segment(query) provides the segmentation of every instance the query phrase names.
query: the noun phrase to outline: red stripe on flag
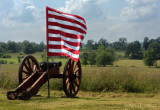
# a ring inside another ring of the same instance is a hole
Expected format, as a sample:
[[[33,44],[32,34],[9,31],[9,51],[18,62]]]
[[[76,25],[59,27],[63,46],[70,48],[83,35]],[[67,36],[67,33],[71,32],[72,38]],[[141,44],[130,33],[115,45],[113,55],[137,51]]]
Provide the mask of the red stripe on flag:
[[[81,44],[80,42],[74,43],[76,42],[72,42],[66,41],[60,38],[50,37],[48,37],[48,40],[51,41],[63,41],[68,44],[72,46],[76,46],[75,47],[82,45]]]
[[[86,29],[87,29],[85,25],[78,21],[68,18],[62,17],[63,16],[53,15],[49,14],[48,17],[48,18],[52,18],[60,20],[66,21],[77,24],[81,26]]]
[[[77,54],[78,55],[79,54],[79,50],[74,50],[63,45],[48,45],[48,48],[52,49],[56,48],[57,49],[64,49],[68,51],[74,53],[72,54]]]
[[[83,40],[84,38],[85,37],[81,35],[77,35],[79,36],[73,34],[67,33],[64,32],[59,30],[55,30],[53,31],[52,29],[48,29],[48,33],[57,34],[59,34],[68,38],[76,39],[80,39]]]
[[[77,62],[78,62],[79,58],[75,58],[71,56],[68,55],[68,54],[61,52],[63,53],[48,53],[48,56],[64,56],[68,57]]]
[[[57,26],[61,27],[62,28],[66,28],[72,30],[74,30],[81,33],[85,34],[87,33],[83,30],[79,28],[73,26],[65,25],[55,22],[48,22],[48,25]]]

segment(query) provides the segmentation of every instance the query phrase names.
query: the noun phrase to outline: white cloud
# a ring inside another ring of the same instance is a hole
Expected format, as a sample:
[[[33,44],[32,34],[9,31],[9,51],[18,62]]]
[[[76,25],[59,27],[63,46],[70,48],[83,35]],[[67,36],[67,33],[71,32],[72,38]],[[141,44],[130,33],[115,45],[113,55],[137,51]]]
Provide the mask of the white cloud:
[[[3,16],[0,17],[0,34],[4,41],[12,40],[16,41],[31,40],[29,41],[39,42],[44,40],[45,38],[45,28],[44,30],[45,24],[45,17],[44,10],[36,9],[36,7],[32,4],[30,0],[16,0],[12,1],[8,0],[4,0],[2,4],[4,5],[0,5],[0,13],[4,11]],[[8,4],[9,8],[6,8],[6,5],[8,1]]]
[[[158,0],[127,0],[125,1],[129,3],[129,6],[125,7],[122,11],[121,16],[122,16],[128,20],[131,21],[140,21],[140,22],[152,19],[157,16],[157,12],[156,1]]]
[[[79,15],[83,17],[85,17],[85,19],[89,19],[90,20],[94,19],[98,17],[101,17],[103,15],[103,11],[100,6],[100,3],[103,3],[108,1],[110,0],[68,0],[70,1],[66,1],[66,6],[64,7],[59,8],[59,10],[63,11],[64,12],[75,14]]]

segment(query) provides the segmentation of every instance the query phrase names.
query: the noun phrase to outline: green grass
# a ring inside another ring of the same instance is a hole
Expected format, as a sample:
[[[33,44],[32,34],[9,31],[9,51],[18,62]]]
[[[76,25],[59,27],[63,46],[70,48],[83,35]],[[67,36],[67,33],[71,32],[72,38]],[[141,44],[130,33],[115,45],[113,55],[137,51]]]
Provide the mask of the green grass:
[[[47,98],[47,90],[43,91],[42,90],[37,94],[42,96],[40,97],[33,97],[29,100],[25,101],[21,100],[7,100],[6,95],[6,90],[1,89],[0,92],[0,110],[116,110],[159,110],[160,108],[160,102],[159,98],[160,96],[159,94],[153,95],[155,94],[147,94],[119,93],[107,92],[109,93],[89,92],[84,92],[80,91],[77,96],[76,98],[66,98],[66,97],[63,91],[51,91],[51,98]]]
[[[127,92],[152,93],[158,93],[160,90],[160,69],[158,68],[149,68],[143,65],[143,61],[141,60],[122,60],[115,62],[114,66],[102,67],[92,66],[87,65],[87,67],[82,66],[82,79],[81,90],[86,91],[98,91],[102,92],[115,91]],[[3,88],[9,89],[13,89],[17,87],[18,83],[18,71],[19,65],[17,64],[3,64],[5,65],[1,65],[1,77],[4,77],[0,79],[0,86]],[[62,79],[51,79],[51,89],[58,90],[62,90],[63,88],[62,83]],[[66,59],[56,59],[54,60],[59,60],[63,62],[63,66],[60,68],[60,72],[63,72],[64,64],[65,66]],[[41,88],[46,89],[47,85],[45,85]]]
[[[52,91],[55,90],[63,90],[62,79],[51,79],[50,83],[51,89],[51,97],[49,100],[47,97],[47,84],[41,87],[39,94],[43,97],[33,97],[27,101],[23,101],[19,100],[11,101],[6,99],[6,94],[7,90],[14,90],[18,85],[18,73],[19,63],[9,64],[5,64],[1,65],[0,84],[0,110],[30,110],[69,110],[73,109],[80,110],[90,109],[95,110],[127,110],[160,110],[160,99],[159,101],[160,95],[159,96],[160,88],[160,68],[153,67],[149,68],[145,66],[142,60],[129,60],[123,59],[125,60],[119,60],[115,62],[112,66],[100,67],[87,65],[86,67],[82,64],[82,81],[80,91],[77,96],[79,98],[66,98],[63,91]],[[67,59],[54,59],[54,61],[62,61],[63,64],[60,70],[62,73],[66,60]],[[41,63],[41,53],[35,53],[33,56]],[[16,62],[18,54],[13,54],[11,59]],[[160,61],[158,61],[157,65],[160,65]]]
[[[9,64],[11,63],[9,62],[13,62],[13,64],[19,64],[18,59],[17,57],[20,56],[27,56],[25,54],[21,55],[20,53],[14,53],[10,54],[11,56],[11,58],[0,58],[0,60],[6,60],[8,65]],[[39,63],[43,61],[41,56],[42,54],[42,52],[37,52],[33,54],[30,55],[34,56]],[[50,60],[48,61],[57,61],[59,60],[63,63],[61,64],[65,64],[66,60],[67,59],[63,59],[62,57],[62,59],[54,57],[52,57],[48,59]],[[22,60],[22,59],[21,58],[21,60]]]
[[[86,91],[97,91],[104,92],[113,91],[128,92],[132,92],[149,93],[147,92],[154,93],[158,93],[160,90],[160,69],[158,68],[153,67],[149,68],[145,66],[142,60],[129,60],[123,59],[125,60],[120,60],[113,62],[115,63],[111,66],[101,67],[87,65],[86,68],[83,64],[82,67],[82,79],[81,90]],[[0,84],[1,88],[9,89],[13,89],[17,87],[18,83],[18,71],[19,65],[20,64],[17,63],[13,64],[5,64],[1,65],[1,69]],[[62,90],[62,79],[53,79],[49,82],[51,82],[51,89],[60,90]],[[62,73],[67,59],[63,59],[54,58],[54,59],[54,61],[61,61],[63,65],[60,69],[61,74]],[[35,53],[33,56],[40,62],[42,61],[41,57],[41,53]],[[16,56],[20,54],[12,54],[12,58],[10,59],[16,60],[18,61]],[[46,85],[45,84],[42,88],[46,89]],[[160,65],[160,61],[158,61],[157,65]],[[50,62],[51,60],[52,62],[53,58],[50,58]]]

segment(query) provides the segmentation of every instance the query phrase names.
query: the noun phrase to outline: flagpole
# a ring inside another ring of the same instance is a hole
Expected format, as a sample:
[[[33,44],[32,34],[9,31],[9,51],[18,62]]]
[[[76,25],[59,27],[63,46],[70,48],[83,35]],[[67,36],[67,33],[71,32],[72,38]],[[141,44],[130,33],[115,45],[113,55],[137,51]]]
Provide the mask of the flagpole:
[[[49,76],[49,63],[48,50],[48,7],[46,5],[46,36],[47,50],[47,67],[48,81],[48,98],[50,98],[50,89]]]
[[[47,55],[47,68],[48,80],[48,98],[50,98],[50,89],[49,76],[49,71],[48,73],[49,69],[49,57]]]

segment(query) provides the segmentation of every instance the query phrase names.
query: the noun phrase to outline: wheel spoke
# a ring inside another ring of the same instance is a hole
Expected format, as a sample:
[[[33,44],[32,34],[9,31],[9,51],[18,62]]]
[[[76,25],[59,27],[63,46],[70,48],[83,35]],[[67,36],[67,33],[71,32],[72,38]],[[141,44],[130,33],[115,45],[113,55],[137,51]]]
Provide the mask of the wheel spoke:
[[[76,78],[80,79],[82,77],[80,76],[76,76]]]
[[[33,67],[33,71],[34,73],[37,69],[35,64]]]
[[[75,89],[73,81],[72,84],[73,91],[75,94]]]
[[[69,64],[67,67],[68,74],[70,74],[71,73]]]
[[[25,78],[22,79],[25,80],[29,77],[25,77]]]
[[[73,81],[76,86],[79,87],[79,83],[78,85],[77,82],[75,80]]]
[[[69,82],[69,78],[67,78],[66,81],[67,84]]]
[[[31,71],[33,71],[33,63],[34,63],[31,59],[31,66],[30,64],[31,68]]]
[[[78,68],[73,72],[76,73],[79,71],[79,68]]]
[[[72,61],[71,64],[71,69],[70,67],[71,71],[73,71],[74,61],[75,60],[70,60]]]
[[[70,82],[69,82],[65,85],[67,85],[67,90],[69,91],[70,86]]]
[[[73,71],[73,69],[74,61],[72,60],[70,60],[69,65],[69,73],[70,75]]]
[[[26,64],[25,62],[24,65],[27,71],[30,72],[31,72],[27,65]]]
[[[70,96],[72,93],[72,83],[71,85],[72,82],[70,80]]]
[[[73,69],[73,71],[75,71],[77,64],[77,62],[75,62]]]
[[[31,67],[30,64],[31,66],[29,59],[27,59],[27,62],[30,69],[31,71]]]
[[[24,70],[21,71],[27,75],[29,75],[31,74]]]

